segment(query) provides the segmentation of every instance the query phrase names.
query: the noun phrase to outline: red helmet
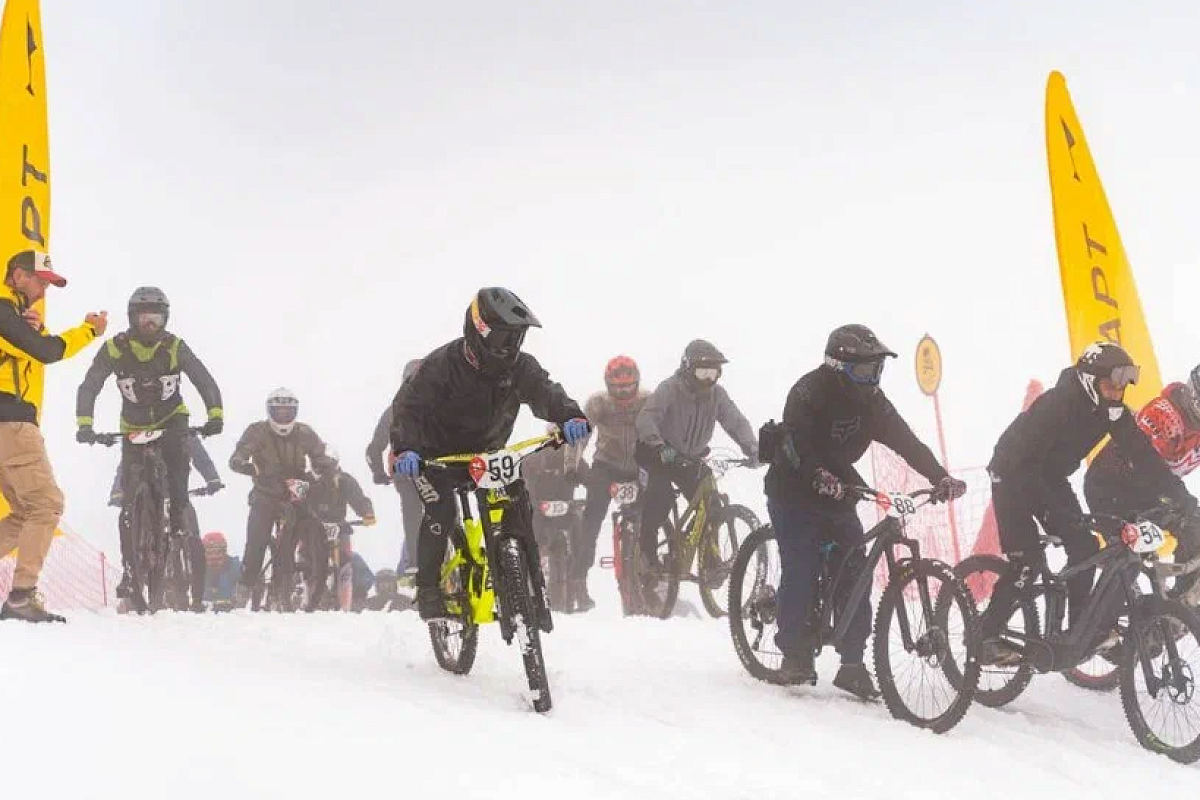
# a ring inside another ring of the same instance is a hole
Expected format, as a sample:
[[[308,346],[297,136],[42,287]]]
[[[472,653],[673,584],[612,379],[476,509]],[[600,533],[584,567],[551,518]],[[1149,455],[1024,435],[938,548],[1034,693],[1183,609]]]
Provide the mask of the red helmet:
[[[608,392],[619,404],[629,404],[637,397],[640,379],[640,372],[635,360],[622,354],[608,361],[605,370],[605,381]]]
[[[202,542],[205,552],[207,558],[212,559],[222,557],[227,554],[228,546],[226,538],[221,532],[211,532],[206,534],[202,538]]]

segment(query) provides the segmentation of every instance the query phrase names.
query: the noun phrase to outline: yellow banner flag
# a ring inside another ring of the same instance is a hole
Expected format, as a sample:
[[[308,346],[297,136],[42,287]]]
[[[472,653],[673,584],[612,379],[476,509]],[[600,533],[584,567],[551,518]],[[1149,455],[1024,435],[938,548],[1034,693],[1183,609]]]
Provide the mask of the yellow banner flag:
[[[1161,375],[1133,275],[1086,139],[1067,90],[1065,78],[1057,71],[1050,73],[1046,93],[1046,143],[1058,256],[1072,359],[1077,359],[1083,350],[1093,341],[1106,340],[1122,345],[1141,368],[1140,381],[1126,392],[1125,402],[1136,411],[1162,390]]]
[[[0,266],[16,253],[28,249],[49,252],[50,214],[50,179],[45,68],[39,1],[35,0],[7,0],[0,24]],[[0,496],[0,516],[9,513],[7,504]],[[46,319],[44,300],[36,306]],[[30,398],[40,409],[43,397]],[[35,361],[33,369],[43,369]]]

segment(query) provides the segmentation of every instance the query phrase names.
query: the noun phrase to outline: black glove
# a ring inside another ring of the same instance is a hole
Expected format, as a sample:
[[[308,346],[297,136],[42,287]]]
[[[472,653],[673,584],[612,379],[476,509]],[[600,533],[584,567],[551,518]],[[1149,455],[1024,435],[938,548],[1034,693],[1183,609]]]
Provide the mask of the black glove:
[[[212,417],[205,423],[200,432],[204,437],[213,436],[219,434],[223,431],[224,423],[222,417]]]
[[[373,483],[377,485],[386,485],[392,482],[387,474],[381,471],[373,471],[372,474]]]
[[[83,425],[78,428],[76,435],[76,441],[80,443],[89,444],[94,444],[97,440],[95,432],[92,426],[88,425]]]
[[[219,478],[207,481],[206,490],[208,495],[213,495],[225,487],[225,485]]]
[[[934,498],[939,502],[945,502],[949,500],[955,500],[960,498],[966,493],[967,485],[965,481],[949,476],[945,476],[936,486],[934,492]]]

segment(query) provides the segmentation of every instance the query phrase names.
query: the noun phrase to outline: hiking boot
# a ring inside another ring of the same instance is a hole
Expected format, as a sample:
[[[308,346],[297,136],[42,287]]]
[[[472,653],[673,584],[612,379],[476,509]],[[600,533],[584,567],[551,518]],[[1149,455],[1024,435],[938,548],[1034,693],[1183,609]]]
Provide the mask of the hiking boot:
[[[779,670],[779,682],[784,685],[801,685],[805,684],[816,685],[817,677],[814,660],[814,652],[808,648],[804,648],[800,653],[793,655],[785,655]]]
[[[881,695],[874,683],[870,674],[863,664],[842,664],[833,681],[834,686],[856,696],[865,701],[873,701]]]
[[[448,611],[444,597],[438,587],[423,587],[418,590],[417,597],[418,612],[421,619],[427,621],[443,619],[455,619],[456,617]]]
[[[47,611],[44,606],[44,602],[39,592],[35,589],[13,589],[0,611],[0,620],[6,620],[10,619],[36,623],[47,622],[66,622],[65,618]]]
[[[575,612],[580,613],[587,612],[593,610],[596,604],[589,594],[587,586],[587,579],[586,578],[575,579],[572,583],[572,589],[571,593]]]

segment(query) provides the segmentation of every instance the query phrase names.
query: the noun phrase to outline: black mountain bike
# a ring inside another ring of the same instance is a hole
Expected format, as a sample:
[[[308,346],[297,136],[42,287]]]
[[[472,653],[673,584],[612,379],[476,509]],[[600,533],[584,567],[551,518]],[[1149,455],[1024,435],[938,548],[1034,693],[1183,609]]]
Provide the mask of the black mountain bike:
[[[538,541],[550,606],[554,612],[569,613],[574,612],[569,586],[576,556],[574,544],[578,539],[578,532],[582,524],[582,513],[586,501],[577,499],[561,500],[545,500],[534,504],[534,513],[539,522],[535,529],[541,531]]]
[[[1020,655],[1019,662],[1005,666],[988,666],[976,699],[985,706],[999,707],[1014,701],[1030,683],[1033,673],[1067,672],[1092,659],[1099,652],[1118,668],[1120,695],[1129,726],[1142,747],[1185,764],[1200,760],[1200,708],[1195,676],[1200,670],[1200,620],[1191,608],[1168,596],[1163,579],[1179,574],[1158,560],[1158,551],[1166,541],[1163,530],[1153,519],[1173,511],[1164,505],[1135,516],[1134,521],[1101,514],[1086,515],[1083,522],[1103,537],[1104,546],[1092,557],[1057,573],[1045,572],[1018,594],[1000,637]],[[1100,571],[1079,622],[1064,632],[1068,578],[1096,566]],[[957,566],[954,572],[969,585],[1006,574],[1008,563],[999,556],[972,556]],[[1041,547],[1062,544],[1057,537],[1040,535]],[[1044,605],[1046,617],[1044,631],[1039,619],[1039,602]]]
[[[808,638],[818,655],[824,646],[837,645],[844,639],[853,617],[845,610],[856,609],[871,591],[875,569],[883,559],[889,576],[874,619],[874,666],[886,706],[893,717],[942,734],[962,720],[973,699],[980,672],[976,609],[968,590],[947,564],[921,556],[919,541],[906,535],[907,522],[921,507],[932,501],[933,490],[921,490],[908,494],[886,494],[864,487],[849,487],[859,499],[876,501],[888,516],[864,535],[860,545],[841,553],[838,546],[822,546],[822,566],[808,623]],[[757,679],[781,684],[780,671],[783,656],[774,643],[779,611],[778,598],[781,570],[775,532],[770,524],[759,528],[741,545],[734,563],[729,587],[730,627],[734,647],[744,667]],[[865,558],[860,546],[874,542]]]
[[[175,535],[169,530],[170,502],[167,487],[167,467],[161,453],[161,439],[166,435],[199,435],[203,429],[198,427],[177,431],[154,430],[125,433],[96,433],[95,443],[109,447],[124,439],[137,447],[124,467],[129,471],[126,482],[133,490],[125,493],[121,512],[123,525],[130,530],[133,557],[130,565],[129,602],[137,613],[153,612],[166,608],[187,610],[191,575],[189,538]],[[207,489],[191,490],[192,495],[207,494]]]

